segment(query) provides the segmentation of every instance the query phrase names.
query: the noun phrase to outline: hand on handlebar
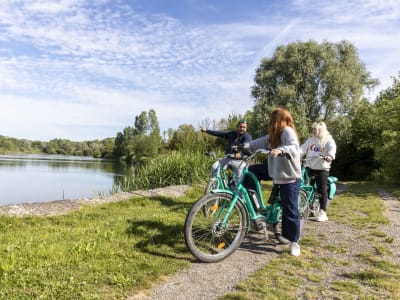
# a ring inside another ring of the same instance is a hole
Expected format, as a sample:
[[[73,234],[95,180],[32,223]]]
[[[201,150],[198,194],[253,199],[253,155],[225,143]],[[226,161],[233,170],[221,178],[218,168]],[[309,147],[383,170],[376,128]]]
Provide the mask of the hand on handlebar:
[[[278,149],[272,149],[269,154],[269,156],[273,157],[282,156],[282,151]]]

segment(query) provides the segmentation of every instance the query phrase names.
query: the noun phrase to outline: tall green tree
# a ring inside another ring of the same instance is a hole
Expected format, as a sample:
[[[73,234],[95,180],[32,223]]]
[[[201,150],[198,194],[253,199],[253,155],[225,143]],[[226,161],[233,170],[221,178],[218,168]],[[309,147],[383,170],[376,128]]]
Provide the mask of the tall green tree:
[[[400,176],[400,74],[399,78],[395,78],[392,86],[381,92],[374,104],[375,108],[374,121],[371,125],[373,132],[376,133],[371,141],[374,146],[375,152],[375,157],[382,165],[380,172],[378,173],[379,177],[385,179],[386,181],[398,183]]]
[[[125,127],[122,133],[118,132],[115,141],[114,155],[117,157],[121,157],[128,162],[140,162],[150,157],[154,157],[158,154],[161,142],[160,130],[155,110],[150,109],[148,112],[144,111],[135,117],[134,127],[129,126]]]
[[[252,95],[255,99],[254,110],[254,122],[258,124],[255,135],[261,135],[265,133],[271,111],[278,107],[287,107],[293,115],[300,134],[304,139],[309,135],[311,124],[318,120],[323,120],[328,124],[328,128],[334,129],[338,123],[342,132],[346,132],[345,128],[350,129],[350,119],[361,98],[365,88],[372,89],[378,82],[375,78],[373,80],[358,56],[357,49],[350,43],[344,40],[338,43],[307,41],[309,42],[296,42],[278,47],[271,58],[264,58],[256,71],[255,84],[252,88]],[[349,136],[343,136],[344,140]]]

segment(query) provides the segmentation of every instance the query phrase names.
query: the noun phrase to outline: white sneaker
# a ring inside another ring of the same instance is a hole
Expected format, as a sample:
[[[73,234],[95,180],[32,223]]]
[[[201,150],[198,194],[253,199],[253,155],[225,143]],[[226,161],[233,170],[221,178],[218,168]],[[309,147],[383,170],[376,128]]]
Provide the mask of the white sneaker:
[[[320,211],[316,219],[316,221],[320,222],[324,222],[329,220],[328,219],[326,212],[324,210],[320,210]]]
[[[291,245],[291,255],[294,256],[300,256],[300,247],[298,243],[294,242],[292,242]]]

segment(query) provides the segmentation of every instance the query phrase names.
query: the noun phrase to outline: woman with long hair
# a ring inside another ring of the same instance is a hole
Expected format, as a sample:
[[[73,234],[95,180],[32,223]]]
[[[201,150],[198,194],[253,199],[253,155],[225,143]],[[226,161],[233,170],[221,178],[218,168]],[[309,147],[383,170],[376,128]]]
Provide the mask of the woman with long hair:
[[[328,185],[327,187],[329,173],[332,161],[335,159],[336,151],[336,144],[333,138],[329,132],[325,123],[323,122],[316,122],[312,124],[312,136],[307,139],[305,143],[301,145],[301,155],[309,158],[306,162],[306,166],[310,171],[310,175],[314,175],[316,182],[318,191],[321,195],[320,200],[320,210],[315,219],[320,222],[328,221],[327,213],[328,197]]]
[[[250,144],[250,151],[269,148],[271,149],[268,159],[268,164],[257,164],[250,166],[250,170],[254,173],[259,180],[267,180],[271,177],[275,185],[279,185],[280,191],[282,210],[282,235],[291,242],[291,254],[295,256],[300,256],[300,247],[298,243],[300,236],[300,216],[298,208],[298,199],[301,181],[300,145],[293,118],[288,110],[284,108],[277,108],[271,114],[268,129],[268,134],[258,139],[253,140]],[[251,183],[247,180],[245,184],[247,188],[251,188]]]

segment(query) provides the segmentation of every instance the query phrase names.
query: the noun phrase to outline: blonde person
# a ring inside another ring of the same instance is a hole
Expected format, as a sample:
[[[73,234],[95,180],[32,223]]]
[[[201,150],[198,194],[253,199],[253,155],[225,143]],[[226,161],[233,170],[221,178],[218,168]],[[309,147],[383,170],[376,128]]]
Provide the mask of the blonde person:
[[[323,122],[316,122],[312,124],[312,136],[307,139],[305,143],[301,145],[301,150],[302,156],[309,158],[305,163],[311,174],[315,176],[318,191],[321,195],[320,200],[320,211],[316,217],[316,221],[323,222],[328,220],[327,212],[328,198],[328,188],[327,183],[332,161],[335,159],[336,151],[336,143],[329,132],[325,123]]]
[[[293,118],[287,109],[279,108],[271,113],[268,129],[268,134],[260,138],[250,142],[250,151],[253,152],[258,149],[264,149],[268,148],[272,149],[268,158],[268,164],[257,164],[250,166],[250,170],[254,173],[259,180],[265,180],[272,178],[274,184],[279,185],[280,189],[282,212],[282,235],[291,242],[291,255],[296,256],[300,256],[300,247],[298,243],[300,236],[300,216],[298,208],[298,197],[300,188],[301,178],[300,145]],[[250,182],[246,180],[245,187],[249,188],[246,183]]]

